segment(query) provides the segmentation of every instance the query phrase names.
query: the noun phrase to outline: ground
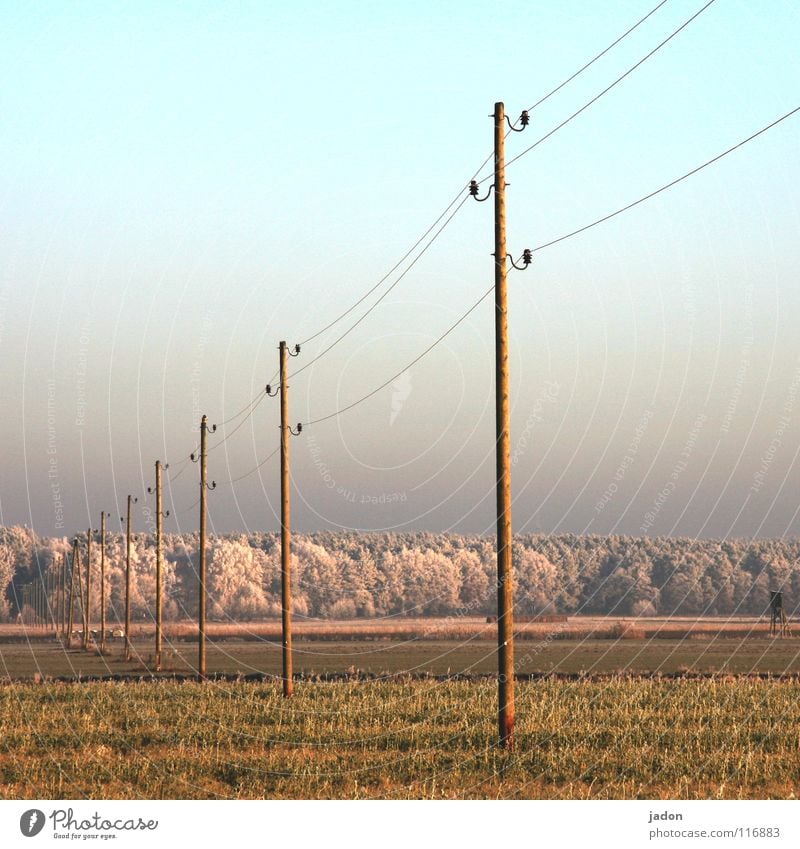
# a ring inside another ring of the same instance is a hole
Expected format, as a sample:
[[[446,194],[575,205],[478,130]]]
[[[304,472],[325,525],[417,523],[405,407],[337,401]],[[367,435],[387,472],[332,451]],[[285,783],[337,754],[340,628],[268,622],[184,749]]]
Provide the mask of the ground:
[[[207,682],[195,681],[197,645],[191,624],[170,625],[165,636],[162,676],[153,676],[153,632],[141,625],[134,632],[134,658],[126,663],[121,641],[110,641],[105,652],[83,651],[43,629],[0,629],[0,798],[794,798],[800,783],[800,638],[771,638],[759,621],[674,620],[625,622],[611,619],[521,624],[516,644],[517,722],[513,752],[497,747],[497,702],[495,625],[478,620],[409,620],[391,623],[300,623],[295,648],[295,695],[282,698],[280,632],[275,623],[243,626],[210,625]]]

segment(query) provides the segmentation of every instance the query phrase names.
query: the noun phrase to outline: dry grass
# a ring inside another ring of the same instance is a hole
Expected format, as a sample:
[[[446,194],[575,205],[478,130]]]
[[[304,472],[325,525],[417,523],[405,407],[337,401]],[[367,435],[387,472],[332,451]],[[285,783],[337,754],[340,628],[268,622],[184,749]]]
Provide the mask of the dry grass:
[[[658,799],[713,798],[794,798],[797,789],[800,710],[800,684],[753,681],[614,681],[601,682],[542,682],[518,685],[517,751],[510,755],[495,746],[496,685],[492,682],[300,684],[288,703],[274,684],[166,684],[17,685],[0,688],[0,794],[5,798],[627,798]]]
[[[572,640],[603,639],[673,639],[726,637],[741,638],[766,635],[769,631],[769,621],[752,617],[718,618],[667,617],[661,618],[570,617],[561,622],[518,619],[514,626],[517,638],[523,640],[557,639]],[[497,625],[483,617],[453,617],[432,617],[338,620],[313,620],[295,617],[294,632],[298,639],[313,640],[393,640],[420,639],[461,641],[477,637],[494,638]],[[279,619],[259,622],[211,622],[207,624],[207,635],[213,639],[260,640],[280,640],[281,626]],[[50,635],[42,629],[5,624],[0,626],[0,640],[36,639]],[[197,637],[197,623],[185,621],[165,624],[165,637],[171,640],[193,639]],[[149,638],[154,632],[154,625],[138,624],[132,627],[132,639]]]

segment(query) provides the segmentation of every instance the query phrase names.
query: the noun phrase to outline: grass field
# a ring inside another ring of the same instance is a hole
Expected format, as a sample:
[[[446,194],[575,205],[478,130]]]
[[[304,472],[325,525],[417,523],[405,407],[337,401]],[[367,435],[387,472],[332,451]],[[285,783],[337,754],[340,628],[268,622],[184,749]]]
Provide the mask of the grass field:
[[[180,681],[194,674],[198,649],[189,624],[171,625],[165,638],[162,680],[89,682],[85,679],[152,677],[152,630],[136,629],[132,662],[123,661],[121,641],[110,642],[106,653],[69,648],[42,630],[0,629],[0,745],[0,796],[7,798],[740,798],[794,798],[800,789],[800,638],[771,639],[756,621],[677,620],[638,622],[581,619],[564,623],[525,623],[515,651],[518,675],[547,677],[520,681],[517,688],[517,750],[510,754],[495,746],[496,666],[495,625],[480,620],[454,625],[448,620],[411,620],[380,627],[375,623],[303,623],[295,645],[296,695],[288,701],[280,696],[281,649],[274,623],[212,627],[208,648],[209,682]],[[758,680],[753,674],[783,676],[783,680]],[[579,682],[558,677],[584,672]],[[345,680],[316,680],[331,673]],[[440,680],[467,674],[473,680]],[[233,680],[257,675],[264,681]]]
[[[800,637],[770,638],[764,622],[746,619],[726,620],[677,618],[629,620],[578,617],[562,622],[518,624],[515,668],[522,677],[544,673],[711,673],[800,675]],[[295,633],[294,671],[305,677],[342,673],[387,676],[405,672],[442,676],[461,674],[487,675],[497,671],[495,624],[476,618],[454,621],[450,619],[358,620],[337,622],[299,621]],[[20,680],[147,675],[153,672],[153,629],[138,625],[133,631],[134,658],[130,663],[124,662],[122,640],[108,641],[106,653],[80,651],[80,639],[73,639],[71,649],[44,630],[0,625],[0,679]],[[210,623],[207,646],[209,673],[278,676],[281,672],[280,635],[279,622],[245,624]],[[191,623],[172,623],[166,627],[162,665],[163,675],[192,675],[197,661],[196,630]]]
[[[564,616],[547,618],[556,621],[516,618],[514,631],[520,641],[548,639],[548,640],[615,639],[620,637],[658,639],[675,639],[718,636],[739,637],[768,636],[769,623],[766,617],[694,617],[684,616],[621,618],[617,616]],[[496,624],[478,616],[422,617],[387,617],[379,619],[320,620],[296,616],[293,625],[295,636],[310,641],[343,640],[458,640],[492,638],[496,633]],[[281,620],[251,622],[212,621],[207,623],[206,632],[210,638],[249,640],[281,640]],[[38,639],[46,633],[41,627],[12,624],[0,624],[0,641]],[[197,638],[197,626],[194,621],[166,622],[164,628],[165,639],[176,640]],[[130,631],[133,639],[153,638],[154,630],[153,623],[135,623]],[[98,628],[99,624],[93,622],[91,628]]]
[[[706,639],[660,640],[583,640],[517,644],[516,669],[521,676],[542,673],[649,673],[712,672],[741,674],[760,673],[800,675],[800,639],[773,640],[768,638],[735,639],[718,637]],[[405,672],[443,676],[461,674],[487,675],[497,671],[496,644],[485,639],[462,642],[427,640],[387,641],[379,643],[344,641],[295,642],[294,671],[304,677],[337,673],[365,673],[372,676],[386,676]],[[153,672],[152,642],[134,642],[135,658],[130,664],[123,661],[121,644],[112,645],[104,655],[75,648],[68,650],[53,640],[40,642],[0,644],[0,679],[22,680],[63,677],[132,676]],[[207,661],[209,673],[277,676],[281,674],[281,657],[279,644],[234,640],[208,642]],[[194,642],[171,642],[163,653],[162,675],[190,675],[196,671],[197,648]]]
[[[516,752],[503,752],[495,746],[496,685],[492,682],[401,682],[299,683],[292,700],[281,699],[278,685],[242,683],[168,683],[16,684],[0,687],[0,793],[5,798],[698,798],[794,798],[800,785],[800,683],[756,681],[658,681],[617,679],[603,682],[540,681],[518,684]]]

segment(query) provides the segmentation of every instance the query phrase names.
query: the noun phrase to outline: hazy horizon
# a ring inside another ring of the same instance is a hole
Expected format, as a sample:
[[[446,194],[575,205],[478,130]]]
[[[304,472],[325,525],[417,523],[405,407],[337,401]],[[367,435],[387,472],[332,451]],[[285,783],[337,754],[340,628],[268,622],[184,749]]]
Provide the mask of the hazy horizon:
[[[378,282],[428,228],[492,150],[491,105],[500,99],[514,118],[617,38],[651,7],[639,2],[589,5],[576,0],[558,5],[519,2],[386,6],[255,5],[4,7],[0,207],[0,342],[5,410],[0,426],[4,455],[0,525],[27,525],[43,536],[67,536],[97,526],[102,509],[117,532],[129,492],[138,497],[135,526],[144,529],[156,458],[171,464],[165,490],[166,532],[197,530],[197,467],[188,462],[202,413],[220,424],[246,406],[276,374],[278,342],[305,343],[289,374],[326,350],[398,278],[396,273],[340,323],[316,335]],[[798,139],[800,117],[793,118],[668,192],[580,236],[537,253],[526,273],[509,272],[514,531],[735,539],[800,537],[800,411]],[[492,283],[492,205],[468,201],[411,271],[353,332],[291,382],[291,420],[307,422],[346,406],[402,372],[369,400],[292,438],[293,525],[299,532],[335,529],[494,533],[494,307],[488,298],[436,349],[404,373],[403,369],[463,314]],[[780,1],[768,9],[715,2],[672,41],[562,130],[508,167],[508,249],[515,257],[646,194],[728,148],[798,105],[800,11]],[[267,399],[210,438],[209,475],[219,486],[208,497],[211,532],[276,531],[279,502],[278,455],[247,476],[278,444],[278,399]],[[600,92],[704,5],[674,0],[531,115],[531,127],[506,139],[510,160]]]

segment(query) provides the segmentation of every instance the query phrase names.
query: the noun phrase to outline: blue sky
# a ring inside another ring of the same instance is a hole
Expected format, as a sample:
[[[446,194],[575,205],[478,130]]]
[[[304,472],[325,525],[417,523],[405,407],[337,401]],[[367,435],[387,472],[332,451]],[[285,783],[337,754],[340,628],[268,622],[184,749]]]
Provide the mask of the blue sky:
[[[642,17],[655,3],[310,3],[4,4],[0,47],[0,344],[4,401],[2,522],[28,524],[45,534],[67,534],[95,522],[101,509],[120,514],[128,491],[143,497],[156,457],[172,463],[173,477],[194,446],[199,413],[219,423],[243,407],[275,373],[278,340],[302,341],[330,322],[383,276],[437,217],[492,149],[491,111],[496,99],[515,117]],[[590,232],[543,251],[524,275],[512,275],[511,304],[515,526],[521,530],[736,536],[797,534],[800,479],[800,345],[797,341],[800,117],[794,118],[668,193]],[[581,226],[685,172],[800,104],[800,13],[794,3],[717,0],[677,37],[583,114],[508,169],[508,241],[513,254]],[[488,301],[401,380],[358,407],[293,441],[296,527],[493,530],[493,312]],[[292,418],[309,421],[357,399],[397,372],[452,324],[492,282],[492,206],[467,203],[414,268],[354,332],[292,382]],[[239,483],[224,483],[250,470],[277,445],[277,403],[268,399],[208,460],[219,485],[209,504],[216,531],[276,529],[277,457]],[[632,35],[533,113],[531,127],[507,141],[509,159],[579,108],[704,5],[670,0]],[[190,467],[169,485],[170,530],[196,528],[196,467]],[[305,345],[297,368],[349,327],[347,320]]]

